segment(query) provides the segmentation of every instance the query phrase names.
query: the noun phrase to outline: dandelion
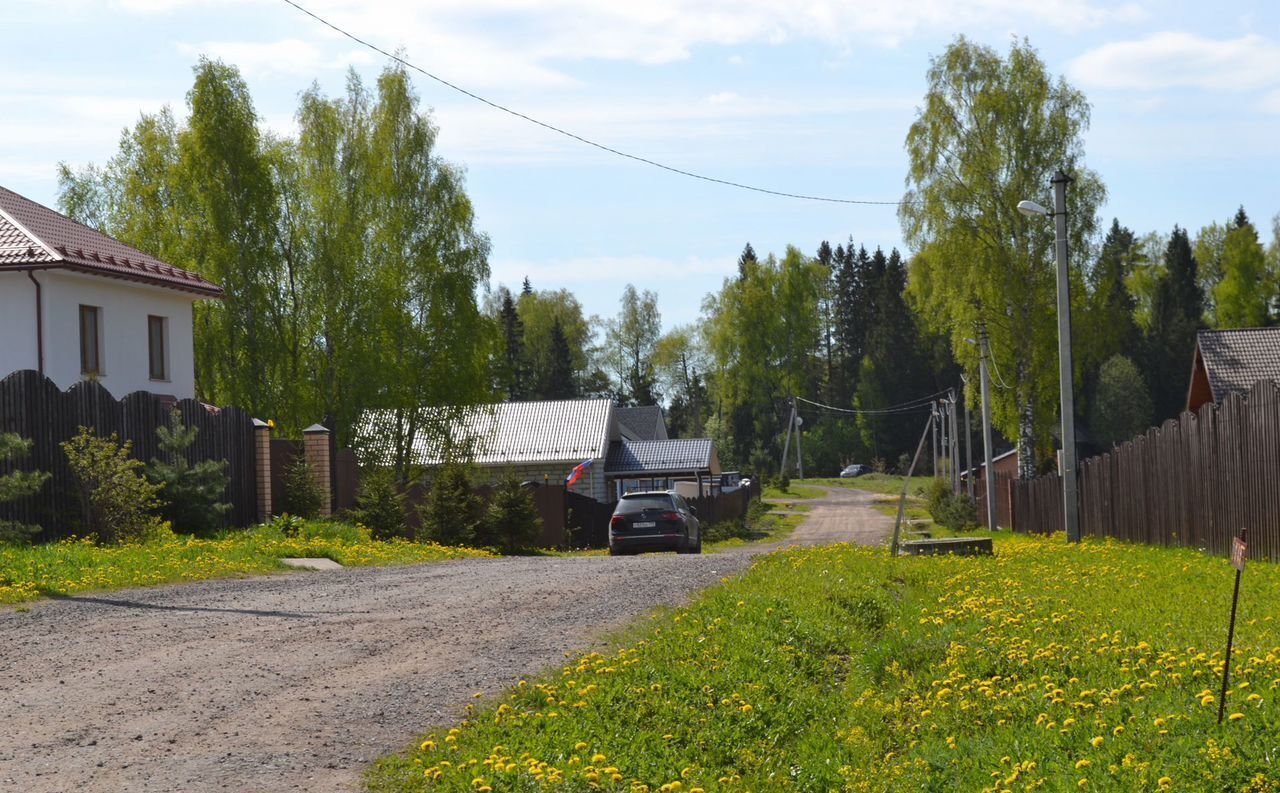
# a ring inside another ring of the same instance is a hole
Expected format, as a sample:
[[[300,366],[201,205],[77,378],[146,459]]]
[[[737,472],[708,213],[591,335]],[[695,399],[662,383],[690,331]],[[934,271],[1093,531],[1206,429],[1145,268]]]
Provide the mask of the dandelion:
[[[1230,721],[1234,721],[1239,720],[1244,718],[1244,714],[1240,712],[1236,712],[1229,715],[1228,718]]]
[[[1075,763],[1075,768],[1079,770],[1089,767],[1091,765],[1091,761],[1087,759],[1081,759]]]
[[[1101,736],[1096,736],[1089,742],[1093,748],[1097,748],[1101,747],[1104,742],[1104,738]]]

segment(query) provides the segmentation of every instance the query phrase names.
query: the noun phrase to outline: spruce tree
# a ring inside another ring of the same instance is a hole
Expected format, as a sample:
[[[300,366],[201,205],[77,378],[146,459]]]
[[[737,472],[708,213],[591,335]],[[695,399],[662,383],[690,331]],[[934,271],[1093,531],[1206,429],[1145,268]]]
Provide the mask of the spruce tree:
[[[553,322],[551,333],[551,341],[549,366],[544,375],[540,390],[546,399],[572,399],[578,397],[578,392],[573,364],[571,348],[558,317]]]
[[[418,508],[424,538],[446,545],[460,545],[475,544],[484,540],[481,523],[482,505],[474,493],[466,467],[457,462],[446,462],[436,469],[426,501]]]
[[[500,381],[509,401],[518,401],[529,397],[529,374],[524,348],[524,328],[511,295],[504,288],[499,318],[502,340],[502,370],[500,374]]]
[[[147,477],[152,483],[162,486],[159,494],[161,515],[178,531],[200,534],[211,532],[222,527],[231,505],[222,501],[228,485],[227,464],[226,460],[205,460],[192,465],[188,459],[188,453],[199,432],[197,427],[184,425],[180,411],[175,408],[170,413],[169,426],[156,429],[161,457],[152,459],[147,469]]]
[[[749,241],[745,246],[738,260],[738,264],[739,280],[744,280],[747,276],[747,269],[750,264],[754,264],[758,262],[757,256]]]
[[[1197,331],[1203,327],[1203,294],[1198,279],[1198,266],[1185,230],[1175,226],[1164,254],[1165,273],[1156,287],[1152,300],[1151,321],[1146,340],[1148,360],[1147,373],[1149,377],[1154,411],[1154,420],[1158,423],[1177,416],[1184,408]]]
[[[541,536],[542,522],[537,512],[530,493],[520,485],[520,480],[513,475],[507,475],[499,482],[494,491],[485,518],[485,532],[490,540],[508,552],[512,552],[531,548],[537,544]]]
[[[37,471],[15,471],[0,477],[0,504],[15,501],[36,494],[50,477],[48,473]],[[12,433],[0,433],[0,462],[7,463],[25,456],[30,450],[32,442]],[[24,524],[13,521],[0,520],[0,545],[12,543],[24,543],[41,530],[39,526]]]

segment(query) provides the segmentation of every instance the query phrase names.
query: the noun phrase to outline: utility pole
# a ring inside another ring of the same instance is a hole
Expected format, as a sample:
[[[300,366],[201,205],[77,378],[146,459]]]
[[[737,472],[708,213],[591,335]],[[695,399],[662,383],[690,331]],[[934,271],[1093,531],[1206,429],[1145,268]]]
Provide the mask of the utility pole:
[[[961,394],[963,401],[962,407],[963,411],[964,444],[966,459],[966,473],[968,495],[969,499],[974,499],[974,481],[972,451],[972,433],[966,392],[962,385]],[[962,384],[967,385],[967,379],[962,375]]]
[[[1061,417],[1065,530],[1068,542],[1079,542],[1081,538],[1080,530],[1074,416],[1073,373],[1071,344],[1070,291],[1068,258],[1066,190],[1072,179],[1060,169],[1051,180],[1054,190],[1054,209],[1057,269],[1057,303],[1059,330]]]
[[[795,431],[797,450],[798,472],[798,479],[804,480],[804,474],[802,450],[801,439],[802,434],[803,418],[797,414],[795,417]]]
[[[959,465],[960,455],[959,451],[960,436],[958,429],[955,391],[951,390],[949,396],[951,436],[951,457],[949,461],[951,468],[952,487],[954,495],[960,493],[960,476]]]
[[[990,387],[988,368],[989,347],[985,324],[980,324],[979,329],[980,359],[980,384],[981,388],[984,459],[984,478],[987,518],[987,525],[990,530],[996,530],[995,473],[993,467],[991,424]]]
[[[938,424],[939,412],[936,401],[932,405],[932,410],[931,414],[933,421],[930,422],[932,430],[930,469],[930,474],[935,477],[938,476],[937,464],[938,458],[939,428]]]
[[[785,476],[791,436],[796,416],[795,403],[792,397],[790,410],[788,414],[786,435],[784,443],[784,448],[780,471],[780,476]]]

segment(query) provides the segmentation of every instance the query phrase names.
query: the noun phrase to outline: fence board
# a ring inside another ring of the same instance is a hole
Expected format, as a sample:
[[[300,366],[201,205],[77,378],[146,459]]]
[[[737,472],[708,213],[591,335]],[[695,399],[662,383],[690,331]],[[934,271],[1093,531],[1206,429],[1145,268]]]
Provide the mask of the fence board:
[[[0,476],[14,470],[41,470],[51,473],[51,479],[35,497],[0,505],[0,518],[42,526],[36,541],[50,541],[76,533],[81,519],[78,492],[60,444],[74,436],[83,425],[101,436],[117,433],[122,441],[131,442],[131,456],[146,463],[159,454],[156,428],[167,425],[171,409],[177,406],[186,424],[200,428],[196,439],[187,453],[189,461],[227,460],[229,480],[225,498],[233,506],[228,521],[235,526],[251,525],[256,516],[256,486],[252,419],[236,408],[213,409],[193,400],[184,400],[173,406],[142,391],[117,400],[98,382],[82,382],[65,391],[34,370],[16,372],[0,380],[0,432],[13,432],[33,442],[31,451],[23,460],[0,462]]]
[[[1197,414],[1186,413],[1103,454],[1083,461],[1079,467],[1081,531],[1084,536],[1113,538],[1129,542],[1199,548],[1218,555],[1228,554],[1232,537],[1245,527],[1250,530],[1249,557],[1274,561],[1280,557],[1280,386],[1270,381],[1260,381],[1245,395],[1230,394],[1220,404],[1204,406]],[[1063,530],[1061,478],[1054,473],[1031,480],[1018,480],[1013,485],[1014,526],[1017,531],[1047,533]]]

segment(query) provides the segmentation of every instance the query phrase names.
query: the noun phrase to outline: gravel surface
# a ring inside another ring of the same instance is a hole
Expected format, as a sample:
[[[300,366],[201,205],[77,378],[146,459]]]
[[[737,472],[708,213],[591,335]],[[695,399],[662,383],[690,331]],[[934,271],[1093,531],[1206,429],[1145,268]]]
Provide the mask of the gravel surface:
[[[684,603],[689,594],[746,568],[752,556],[775,546],[751,546],[731,552],[699,556],[647,555],[636,557],[532,557],[457,561],[412,567],[344,569],[113,592],[32,603],[27,609],[0,612],[0,791],[333,791],[357,789],[364,765],[386,752],[398,750],[426,728],[457,721],[474,692],[493,693],[593,645],[602,634],[659,605]],[[785,544],[883,541],[887,519],[869,509],[870,494],[831,490]]]

